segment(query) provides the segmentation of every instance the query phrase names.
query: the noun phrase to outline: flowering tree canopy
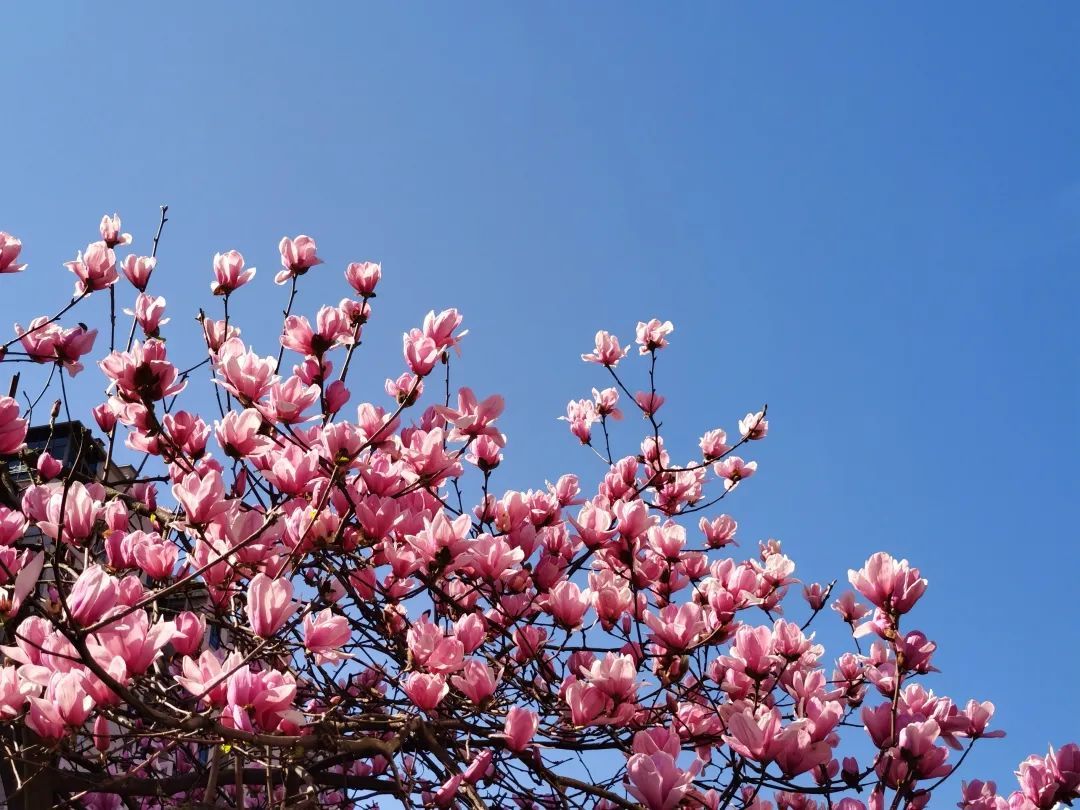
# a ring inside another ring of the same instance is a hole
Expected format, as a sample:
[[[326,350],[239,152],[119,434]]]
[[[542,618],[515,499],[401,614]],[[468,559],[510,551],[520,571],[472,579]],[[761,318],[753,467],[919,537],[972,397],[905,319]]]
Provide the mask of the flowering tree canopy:
[[[4,362],[26,362],[9,396],[0,398],[0,452],[7,462],[0,513],[0,610],[3,620],[0,721],[5,793],[11,806],[112,808],[417,806],[483,808],[925,808],[977,740],[996,737],[992,702],[953,700],[926,687],[937,645],[914,625],[927,583],[917,568],[882,551],[855,565],[842,585],[802,583],[776,540],[739,556],[736,520],[719,508],[758,468],[747,455],[770,431],[765,409],[751,408],[731,434],[717,427],[701,437],[697,456],[679,465],[665,448],[655,370],[675,330],[669,321],[638,322],[633,344],[602,331],[581,359],[594,365],[602,386],[567,406],[565,417],[599,484],[587,491],[574,473],[525,492],[494,489],[506,439],[498,427],[503,399],[452,386],[450,370],[465,333],[457,310],[430,313],[404,336],[401,375],[386,381],[383,403],[353,402],[347,377],[382,278],[378,263],[347,264],[347,297],[308,316],[292,314],[303,275],[323,264],[314,238],[282,238],[275,282],[289,288],[279,344],[265,354],[247,344],[227,305],[256,275],[236,249],[214,255],[206,274],[221,311],[201,315],[200,360],[178,368],[184,348],[164,341],[165,300],[150,293],[165,210],[149,256],[117,251],[133,243],[117,216],[102,219],[99,238],[66,264],[74,276],[74,296],[55,313],[26,318],[0,350]],[[1019,765],[1019,790],[1002,798],[993,782],[964,782],[959,807],[975,810],[1049,808],[1080,796],[1080,746],[1068,744]],[[75,429],[63,380],[85,372],[103,374],[103,398],[83,416],[102,438]],[[99,329],[69,323],[71,311],[91,295],[109,296],[111,323]],[[811,630],[814,621],[842,621],[850,627],[850,648],[826,652]],[[0,274],[25,271],[20,240],[0,232]],[[215,413],[185,411],[185,388],[198,379],[215,393]],[[643,416],[628,453],[614,430],[625,410]],[[38,428],[30,425],[35,406],[53,385],[63,394]],[[118,298],[131,300],[128,337],[116,329]],[[122,468],[114,462],[119,441],[142,461]]]

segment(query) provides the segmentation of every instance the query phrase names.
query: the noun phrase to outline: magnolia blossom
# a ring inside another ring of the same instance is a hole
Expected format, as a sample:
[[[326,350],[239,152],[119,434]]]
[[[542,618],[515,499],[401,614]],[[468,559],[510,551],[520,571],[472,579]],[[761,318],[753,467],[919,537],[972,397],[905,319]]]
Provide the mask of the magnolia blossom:
[[[673,756],[666,752],[660,751],[649,755],[637,753],[631,756],[627,762],[627,771],[628,791],[650,810],[672,810],[679,806],[687,792],[693,779],[693,772],[681,770],[677,765]]]
[[[140,292],[144,292],[149,282],[150,277],[156,265],[156,258],[131,254],[125,257],[121,265],[121,270],[129,282]]]
[[[299,607],[293,600],[293,588],[291,582],[285,579],[273,579],[260,572],[252,578],[248,587],[248,615],[252,630],[258,635],[266,638],[272,636],[296,611]]]
[[[375,296],[375,289],[382,276],[381,264],[372,262],[354,262],[347,266],[345,272],[345,278],[358,295],[368,298]]]
[[[5,396],[0,398],[0,455],[10,455],[15,453],[23,446],[27,431],[27,421],[20,417],[20,408],[18,402],[12,397]]]
[[[517,706],[510,708],[507,714],[502,735],[511,751],[522,752],[527,748],[535,735],[538,728],[539,719],[536,713],[527,709]]]
[[[213,295],[228,295],[253,279],[256,273],[256,267],[246,268],[243,255],[239,251],[231,250],[224,253],[216,253],[213,259],[213,272],[216,280],[210,284]]]
[[[614,367],[628,354],[629,348],[622,348],[617,338],[605,331],[597,331],[595,338],[596,349],[591,353],[581,354],[582,359],[587,362],[591,362],[610,367]]]
[[[64,264],[76,276],[75,295],[81,295],[105,289],[114,284],[119,278],[116,268],[116,259],[113,249],[103,241],[89,244],[84,252],[79,252],[75,260]]]
[[[324,262],[316,254],[317,249],[315,240],[305,234],[293,238],[283,237],[279,245],[279,249],[283,269],[275,275],[275,284],[284,284],[291,278],[295,278],[307,272],[310,268]]]
[[[144,293],[140,293],[136,300],[135,310],[124,309],[125,314],[132,315],[142,329],[145,336],[149,338],[157,338],[160,334],[160,328],[169,322],[170,318],[163,318],[166,302],[165,298],[160,296],[152,297]]]
[[[119,215],[114,213],[112,216],[104,215],[101,220],[99,227],[99,231],[102,239],[108,247],[112,248],[118,246],[131,244],[132,240],[131,234],[121,232],[121,219]]]
[[[0,274],[7,273],[15,273],[23,270],[28,266],[25,264],[15,264],[21,251],[22,245],[21,241],[15,237],[5,232],[0,231]]]
[[[646,322],[638,322],[636,330],[636,342],[639,346],[639,352],[644,355],[668,346],[667,336],[675,330],[671,321],[660,322],[657,318]]]
[[[340,615],[335,616],[329,608],[313,615],[309,613],[305,616],[303,624],[304,642],[305,647],[314,654],[318,663],[335,662],[347,656],[339,650],[349,641],[351,632],[347,618]]]

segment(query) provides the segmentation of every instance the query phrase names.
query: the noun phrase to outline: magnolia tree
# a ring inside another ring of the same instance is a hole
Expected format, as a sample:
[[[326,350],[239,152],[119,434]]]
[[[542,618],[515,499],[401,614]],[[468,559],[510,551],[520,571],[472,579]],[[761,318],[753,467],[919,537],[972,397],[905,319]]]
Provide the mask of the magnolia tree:
[[[844,587],[800,582],[777,541],[734,557],[737,523],[718,506],[757,470],[745,456],[770,430],[764,409],[744,416],[733,436],[718,427],[700,438],[698,457],[679,465],[665,451],[654,372],[674,330],[670,322],[641,322],[631,347],[604,331],[582,360],[594,364],[601,387],[568,406],[564,420],[586,450],[596,488],[584,493],[574,473],[524,493],[495,489],[505,439],[497,425],[504,401],[451,386],[450,368],[464,333],[457,310],[430,313],[404,336],[401,375],[386,382],[383,402],[352,402],[348,372],[375,300],[381,266],[355,262],[344,269],[349,295],[309,317],[292,313],[304,275],[323,263],[310,236],[282,239],[276,283],[287,287],[280,344],[264,354],[246,343],[228,304],[256,275],[237,250],[216,254],[206,271],[219,305],[200,315],[202,360],[178,369],[184,348],[163,339],[165,300],[150,293],[161,226],[149,257],[133,253],[115,215],[71,263],[75,295],[56,312],[17,323],[2,360],[20,363],[22,389],[0,400],[0,453],[26,476],[11,479],[0,515],[0,575],[4,640],[0,687],[0,731],[8,801],[14,805],[110,808],[406,806],[492,808],[925,808],[977,740],[994,737],[991,702],[957,702],[924,686],[937,645],[912,624],[927,583],[909,563],[880,552],[848,571]],[[1071,743],[1019,765],[1019,790],[1004,799],[992,781],[947,788],[970,810],[1049,808],[1080,796],[1080,748]],[[27,408],[81,372],[102,375],[103,395],[83,420],[97,425],[107,461],[90,469],[87,436],[61,460],[50,442],[76,404],[57,399],[43,440],[26,446]],[[851,646],[827,653],[810,630],[815,619],[847,623]],[[88,297],[108,296],[112,318],[101,330],[70,322]],[[217,397],[212,414],[185,409],[185,387],[198,379]],[[20,240],[0,233],[0,273],[22,272]],[[613,428],[623,409],[644,417],[621,448]],[[122,469],[112,462],[120,442],[142,460]],[[131,331],[116,326],[117,308],[130,301]]]

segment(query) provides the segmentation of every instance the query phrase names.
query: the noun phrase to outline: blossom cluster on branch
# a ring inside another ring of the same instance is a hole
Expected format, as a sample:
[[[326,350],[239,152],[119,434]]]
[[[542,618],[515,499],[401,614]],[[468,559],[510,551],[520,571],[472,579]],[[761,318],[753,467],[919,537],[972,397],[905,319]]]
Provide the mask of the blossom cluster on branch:
[[[59,807],[367,807],[381,799],[389,806],[455,807],[846,810],[925,808],[978,740],[1002,736],[992,725],[993,704],[938,695],[926,684],[937,645],[910,619],[928,585],[917,568],[882,551],[847,573],[847,586],[799,582],[793,562],[774,539],[739,557],[736,520],[718,507],[758,470],[746,454],[770,432],[765,408],[750,411],[731,435],[717,427],[700,436],[699,454],[680,465],[665,447],[656,369],[675,331],[671,321],[640,321],[633,346],[604,331],[584,358],[607,386],[568,404],[564,418],[593,467],[531,490],[499,492],[493,487],[507,440],[498,426],[504,400],[451,385],[450,367],[465,335],[457,309],[430,313],[403,337],[401,375],[386,382],[383,402],[353,402],[347,374],[372,312],[382,269],[362,261],[345,267],[347,297],[308,316],[293,313],[302,277],[324,263],[310,236],[281,239],[275,283],[289,287],[278,347],[265,355],[248,344],[229,312],[229,300],[257,276],[238,250],[215,254],[206,271],[221,317],[199,313],[200,357],[176,364],[191,348],[164,339],[166,300],[150,293],[166,208],[150,255],[116,255],[133,242],[115,215],[102,218],[99,238],[66,265],[75,278],[73,297],[55,313],[24,319],[0,350],[2,362],[40,366],[44,385],[0,398],[0,454],[25,472],[21,484],[8,476],[0,510],[0,613],[3,621],[0,726],[5,794],[13,807],[47,800]],[[971,810],[1045,810],[1080,797],[1080,746],[1068,744],[1019,765],[1019,790],[1002,797],[993,782],[964,782],[959,806]],[[59,414],[72,421],[64,381],[91,365],[103,375],[103,399],[87,412],[103,438],[104,461],[89,468],[90,437],[58,453]],[[68,325],[69,313],[91,295],[109,295],[110,326]],[[851,648],[827,655],[810,626],[826,619],[850,626]],[[42,441],[28,443],[29,413],[55,385],[61,389]],[[214,392],[215,413],[185,410],[184,391],[198,378]],[[0,274],[22,272],[20,240],[0,232]],[[620,450],[615,425],[627,411],[642,417],[630,451]],[[132,297],[127,340],[116,332],[117,297]],[[643,389],[628,388],[634,346]],[[117,467],[118,451],[137,462]]]

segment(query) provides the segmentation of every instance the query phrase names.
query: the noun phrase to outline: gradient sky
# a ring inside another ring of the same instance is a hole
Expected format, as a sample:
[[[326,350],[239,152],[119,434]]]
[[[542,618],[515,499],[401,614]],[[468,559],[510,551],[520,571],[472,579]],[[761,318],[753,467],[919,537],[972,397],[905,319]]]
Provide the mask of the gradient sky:
[[[1076,302],[1080,287],[1080,6],[973,2],[920,6],[679,4],[672,9],[630,3],[383,6],[231,3],[197,13],[175,4],[18,4],[5,7],[3,171],[0,228],[22,237],[29,272],[2,281],[0,325],[29,319],[66,300],[73,279],[61,264],[94,238],[101,213],[117,210],[147,253],[160,202],[171,205],[154,286],[169,299],[177,343],[194,334],[193,308],[209,305],[210,256],[237,247],[261,273],[234,301],[245,335],[268,352],[284,291],[271,284],[281,235],[313,234],[327,263],[304,278],[301,313],[346,294],[340,271],[349,260],[381,260],[386,274],[355,370],[354,396],[379,397],[383,378],[400,370],[400,334],[433,308],[459,307],[470,330],[455,381],[507,397],[508,460],[496,484],[525,488],[596,463],[555,418],[605,376],[577,359],[600,327],[630,338],[637,319],[671,318],[677,328],[659,371],[669,443],[679,460],[702,433],[768,401],[773,432],[756,450],[762,469],[729,503],[744,542],[780,537],[805,581],[840,578],[878,548],[909,558],[931,581],[931,590],[912,621],[940,644],[932,687],[957,699],[993,699],[1008,738],[978,745],[961,773],[1013,785],[1012,767],[1028,753],[1080,736],[1076,456],[1080,448]],[[101,390],[93,368],[73,388],[86,404]],[[642,436],[635,422],[621,434],[624,453]],[[958,783],[939,800],[951,807]],[[82,319],[101,316],[97,300]]]

